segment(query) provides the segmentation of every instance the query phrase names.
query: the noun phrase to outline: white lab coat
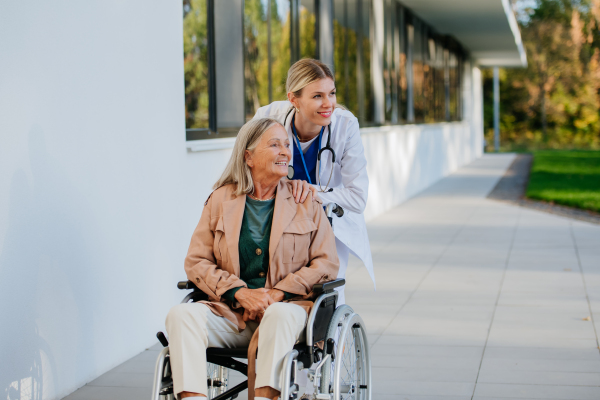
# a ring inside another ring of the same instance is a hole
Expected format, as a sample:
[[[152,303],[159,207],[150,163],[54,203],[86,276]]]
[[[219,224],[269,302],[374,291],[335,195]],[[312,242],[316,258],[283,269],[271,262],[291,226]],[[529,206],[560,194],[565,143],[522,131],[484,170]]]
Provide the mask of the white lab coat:
[[[351,112],[338,108],[333,111],[331,122],[331,146],[334,150],[336,155],[331,181],[329,185],[334,190],[327,193],[319,192],[319,196],[325,204],[333,201],[344,209],[344,215],[340,218],[333,216],[333,227],[341,263],[339,277],[344,277],[347,266],[347,254],[348,250],[363,262],[374,284],[375,280],[371,252],[366,225],[363,213],[367,203],[369,182],[367,174],[363,145],[360,136],[358,120]],[[285,117],[292,107],[290,101],[277,101],[259,109],[254,118],[270,117],[276,119],[285,126],[290,140],[292,155],[291,163],[293,164],[293,155],[295,150],[293,133],[291,127],[292,117],[296,110],[290,113],[284,125]],[[331,152],[325,151],[322,156],[320,164],[320,178],[323,188],[328,181],[331,170]],[[321,148],[325,147],[329,131],[326,126],[321,142]]]

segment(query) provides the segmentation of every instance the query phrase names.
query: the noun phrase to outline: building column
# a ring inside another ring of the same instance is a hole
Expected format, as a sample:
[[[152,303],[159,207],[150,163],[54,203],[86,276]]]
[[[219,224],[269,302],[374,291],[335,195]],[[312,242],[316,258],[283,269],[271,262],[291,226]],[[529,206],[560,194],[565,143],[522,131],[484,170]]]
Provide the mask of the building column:
[[[217,128],[239,128],[245,123],[244,68],[243,21],[243,0],[220,1],[216,0],[214,4],[215,55],[216,101]]]

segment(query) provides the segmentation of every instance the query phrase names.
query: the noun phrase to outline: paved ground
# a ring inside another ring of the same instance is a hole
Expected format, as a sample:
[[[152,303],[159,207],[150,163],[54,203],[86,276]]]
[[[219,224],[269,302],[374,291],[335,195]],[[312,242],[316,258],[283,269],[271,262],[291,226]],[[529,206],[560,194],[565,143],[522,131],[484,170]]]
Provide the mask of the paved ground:
[[[596,321],[600,321],[600,227],[492,200],[485,198],[514,159],[512,155],[488,155],[437,183],[420,195],[368,224],[377,277],[377,291],[373,292],[366,271],[353,259],[347,275],[347,300],[364,319],[369,329],[374,379],[374,400],[403,399],[425,400],[572,399],[600,399],[600,356]],[[154,347],[87,385],[66,398],[70,400],[147,400],[150,396],[151,373],[159,348]]]

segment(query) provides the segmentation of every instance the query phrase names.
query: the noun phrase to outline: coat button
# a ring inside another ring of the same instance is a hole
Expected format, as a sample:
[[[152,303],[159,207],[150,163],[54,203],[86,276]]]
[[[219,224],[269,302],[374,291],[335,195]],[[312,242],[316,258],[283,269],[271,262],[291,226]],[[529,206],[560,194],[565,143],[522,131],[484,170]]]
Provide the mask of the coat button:
[[[262,250],[259,248],[256,249],[256,254],[260,256],[262,254]]]
[[[264,278],[266,276],[265,272],[260,272],[259,275],[260,278]]]

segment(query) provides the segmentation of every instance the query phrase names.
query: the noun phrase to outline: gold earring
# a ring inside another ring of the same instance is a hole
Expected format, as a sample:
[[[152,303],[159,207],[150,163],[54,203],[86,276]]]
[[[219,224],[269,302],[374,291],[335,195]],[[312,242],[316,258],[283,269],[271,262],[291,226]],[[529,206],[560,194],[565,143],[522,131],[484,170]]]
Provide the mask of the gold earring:
[[[299,108],[296,108],[296,112],[299,113],[300,113],[300,112]]]

